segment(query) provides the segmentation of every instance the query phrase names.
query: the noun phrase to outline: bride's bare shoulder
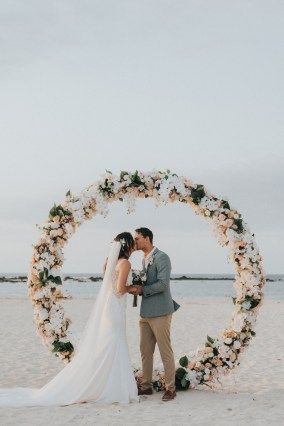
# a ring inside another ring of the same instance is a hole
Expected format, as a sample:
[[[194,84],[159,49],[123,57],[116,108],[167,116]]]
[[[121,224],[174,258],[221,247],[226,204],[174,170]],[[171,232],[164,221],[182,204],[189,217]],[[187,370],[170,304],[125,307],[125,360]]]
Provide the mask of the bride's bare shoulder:
[[[119,259],[116,267],[117,269],[121,269],[125,270],[130,269],[131,265],[130,261],[127,259],[120,259],[120,261]]]

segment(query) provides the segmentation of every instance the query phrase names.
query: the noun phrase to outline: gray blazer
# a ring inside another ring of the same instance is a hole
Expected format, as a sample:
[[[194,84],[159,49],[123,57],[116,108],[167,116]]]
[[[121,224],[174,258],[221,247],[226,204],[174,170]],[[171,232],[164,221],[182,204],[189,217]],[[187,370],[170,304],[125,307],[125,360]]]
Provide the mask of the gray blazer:
[[[143,291],[140,312],[140,317],[154,317],[166,315],[175,312],[180,306],[172,298],[170,288],[170,280],[171,264],[169,256],[165,253],[156,248],[152,254],[153,260],[152,264],[149,264],[146,271],[147,279],[143,286]],[[145,270],[145,263],[143,258],[143,270]]]

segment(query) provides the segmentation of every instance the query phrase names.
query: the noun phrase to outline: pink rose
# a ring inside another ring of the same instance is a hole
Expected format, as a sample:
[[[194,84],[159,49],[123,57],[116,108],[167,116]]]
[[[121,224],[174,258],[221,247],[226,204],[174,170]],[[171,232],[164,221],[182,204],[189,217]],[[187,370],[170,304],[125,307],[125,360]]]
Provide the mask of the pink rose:
[[[235,222],[231,219],[227,219],[225,222],[225,223],[227,227],[231,227],[234,223]]]

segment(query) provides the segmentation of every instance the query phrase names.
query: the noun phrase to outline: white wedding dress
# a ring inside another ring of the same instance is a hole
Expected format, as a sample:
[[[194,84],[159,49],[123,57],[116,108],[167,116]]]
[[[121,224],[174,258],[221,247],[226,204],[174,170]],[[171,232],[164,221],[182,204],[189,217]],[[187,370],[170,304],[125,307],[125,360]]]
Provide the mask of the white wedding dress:
[[[116,268],[120,246],[120,242],[112,242],[105,273],[102,285],[87,323],[77,351],[71,362],[64,367],[51,381],[39,389],[19,387],[15,388],[0,388],[0,406],[49,406],[66,405],[83,402],[121,403],[126,404],[139,400],[136,382],[131,364],[126,334],[126,302],[127,294],[119,295],[116,288],[116,283],[118,274]],[[131,282],[131,271],[126,282]]]

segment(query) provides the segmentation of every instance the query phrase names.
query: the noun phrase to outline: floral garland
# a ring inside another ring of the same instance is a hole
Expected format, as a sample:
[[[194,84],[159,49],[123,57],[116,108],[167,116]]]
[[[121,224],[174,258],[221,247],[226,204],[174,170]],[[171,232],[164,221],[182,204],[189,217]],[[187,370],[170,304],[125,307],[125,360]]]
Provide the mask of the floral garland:
[[[108,171],[97,181],[85,189],[78,198],[67,192],[65,202],[50,209],[48,221],[41,227],[42,235],[34,247],[28,283],[30,296],[34,307],[35,320],[38,334],[42,337],[43,341],[55,354],[66,362],[70,361],[74,352],[74,347],[71,341],[69,327],[71,320],[65,317],[63,307],[59,302],[64,296],[58,287],[61,283],[60,270],[64,260],[63,248],[78,226],[98,213],[107,216],[109,203],[118,200],[126,202],[128,213],[135,211],[136,198],[153,198],[157,206],[171,202],[183,202],[192,207],[196,213],[211,223],[219,244],[229,248],[228,259],[233,263],[235,271],[234,287],[236,292],[233,315],[229,325],[218,338],[207,337],[204,347],[188,357],[184,355],[179,361],[179,366],[176,371],[176,385],[178,389],[186,389],[195,387],[200,384],[210,384],[239,364],[239,356],[255,334],[253,330],[258,312],[263,299],[263,287],[265,283],[265,275],[262,265],[262,261],[254,237],[238,211],[230,206],[225,198],[220,199],[209,193],[203,185],[194,183],[185,177],[178,176],[170,171],[162,172],[156,170],[147,173],[122,171],[118,176]],[[155,387],[159,390],[164,387],[164,372],[155,371]],[[141,370],[135,370],[137,382],[141,377]]]

